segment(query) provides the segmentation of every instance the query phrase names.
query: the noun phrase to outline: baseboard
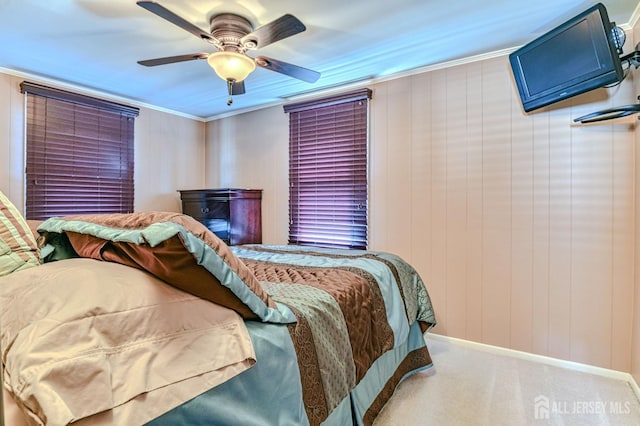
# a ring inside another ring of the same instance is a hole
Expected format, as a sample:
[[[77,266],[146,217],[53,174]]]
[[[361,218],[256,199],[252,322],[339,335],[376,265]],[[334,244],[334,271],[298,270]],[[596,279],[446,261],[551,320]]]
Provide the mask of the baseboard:
[[[470,347],[479,350],[501,355],[525,360],[586,373],[610,378],[627,382],[633,391],[636,397],[640,401],[640,388],[631,374],[629,373],[576,362],[564,360],[532,353],[480,343],[462,339],[431,333],[426,333],[426,338],[445,342],[449,342]]]

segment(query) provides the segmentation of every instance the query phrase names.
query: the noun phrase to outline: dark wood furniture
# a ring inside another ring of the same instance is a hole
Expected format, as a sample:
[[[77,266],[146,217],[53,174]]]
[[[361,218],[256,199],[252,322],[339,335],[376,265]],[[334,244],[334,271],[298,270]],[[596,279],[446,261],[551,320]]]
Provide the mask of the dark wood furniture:
[[[262,244],[261,200],[262,196],[262,190],[256,189],[242,189],[223,188],[219,189],[180,190],[183,213],[193,217],[205,225],[228,245],[249,244]]]

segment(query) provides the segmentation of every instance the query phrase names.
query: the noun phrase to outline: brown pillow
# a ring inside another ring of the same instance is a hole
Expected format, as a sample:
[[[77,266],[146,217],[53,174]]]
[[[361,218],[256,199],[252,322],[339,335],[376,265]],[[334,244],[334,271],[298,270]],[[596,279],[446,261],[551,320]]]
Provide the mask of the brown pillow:
[[[36,240],[38,239],[39,235],[37,231],[37,227],[44,221],[40,220],[33,220],[27,219],[26,222],[33,235]]]
[[[120,263],[148,271],[155,276],[180,289],[234,310],[246,319],[257,319],[267,322],[284,323],[295,322],[295,317],[289,309],[276,303],[262,288],[253,274],[222,240],[193,218],[183,214],[167,212],[144,212],[142,213],[76,216],[48,219],[38,229],[42,231],[66,233],[74,249],[79,256]]]

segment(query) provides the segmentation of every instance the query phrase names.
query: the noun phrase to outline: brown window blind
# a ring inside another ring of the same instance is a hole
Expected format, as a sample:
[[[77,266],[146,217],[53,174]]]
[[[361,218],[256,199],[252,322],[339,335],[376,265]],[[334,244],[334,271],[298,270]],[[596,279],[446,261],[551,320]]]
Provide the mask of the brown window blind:
[[[289,212],[290,216],[289,243],[293,244],[362,249],[367,248],[367,140],[368,100],[372,97],[369,88],[309,102],[291,104],[284,107],[289,116],[289,173],[290,185]]]
[[[124,213],[133,211],[134,189],[134,121],[139,109],[119,104],[23,81],[20,88],[26,95],[26,202],[25,211],[27,219],[42,219],[73,214]]]

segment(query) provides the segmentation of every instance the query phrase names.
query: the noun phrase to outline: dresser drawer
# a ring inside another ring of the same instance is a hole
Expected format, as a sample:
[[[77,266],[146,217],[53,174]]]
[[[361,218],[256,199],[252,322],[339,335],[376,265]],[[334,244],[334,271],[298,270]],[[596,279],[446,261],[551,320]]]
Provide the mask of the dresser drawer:
[[[200,201],[187,201],[183,202],[183,213],[200,220],[219,219],[227,220],[229,217],[229,202],[225,200],[221,201],[213,202],[206,200]]]
[[[261,212],[261,206],[262,190],[224,188],[221,189],[181,190],[182,212],[194,218],[203,224],[226,243],[232,245],[253,243],[258,244],[262,243]]]

